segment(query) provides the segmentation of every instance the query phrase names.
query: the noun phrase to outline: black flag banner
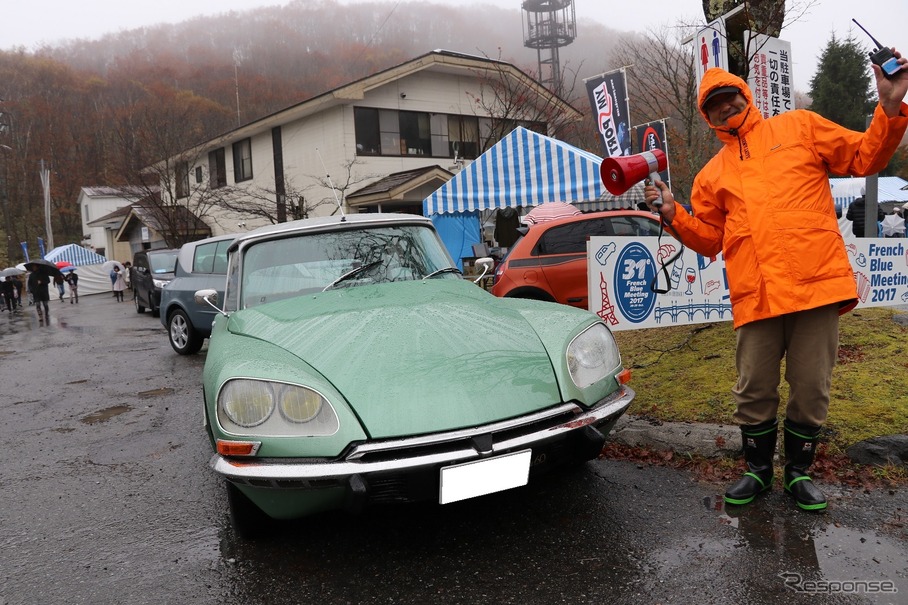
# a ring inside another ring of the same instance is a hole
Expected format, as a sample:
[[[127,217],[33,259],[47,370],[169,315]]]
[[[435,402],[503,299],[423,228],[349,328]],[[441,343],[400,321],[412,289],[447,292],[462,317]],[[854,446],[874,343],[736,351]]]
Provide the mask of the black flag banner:
[[[630,122],[625,70],[619,69],[589,79],[585,81],[597,129],[601,136],[605,157],[626,156],[632,154],[631,147]]]

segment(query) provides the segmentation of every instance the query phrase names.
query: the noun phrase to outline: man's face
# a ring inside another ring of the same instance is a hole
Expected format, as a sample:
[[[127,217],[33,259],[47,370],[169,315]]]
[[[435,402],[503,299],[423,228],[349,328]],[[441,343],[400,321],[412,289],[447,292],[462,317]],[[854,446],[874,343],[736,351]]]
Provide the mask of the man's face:
[[[705,111],[711,124],[718,127],[726,126],[728,119],[743,112],[747,106],[747,102],[744,96],[739,93],[729,92],[712,98],[705,106]]]

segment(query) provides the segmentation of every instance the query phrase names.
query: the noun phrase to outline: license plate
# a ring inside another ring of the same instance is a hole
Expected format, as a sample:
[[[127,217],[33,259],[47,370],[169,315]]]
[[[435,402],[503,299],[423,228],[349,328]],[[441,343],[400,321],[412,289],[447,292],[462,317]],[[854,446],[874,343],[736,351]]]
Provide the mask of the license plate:
[[[519,452],[442,468],[440,472],[440,503],[445,504],[522,486],[527,484],[531,457],[531,449]]]

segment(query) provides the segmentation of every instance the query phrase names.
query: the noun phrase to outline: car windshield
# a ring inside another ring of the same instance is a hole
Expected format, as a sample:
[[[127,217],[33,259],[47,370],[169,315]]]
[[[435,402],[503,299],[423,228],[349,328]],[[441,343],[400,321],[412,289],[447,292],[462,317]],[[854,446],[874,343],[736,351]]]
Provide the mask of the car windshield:
[[[428,227],[411,225],[351,229],[317,233],[301,233],[297,235],[253,244],[245,251],[243,259],[241,292],[243,307],[251,307],[286,298],[325,290],[400,281],[417,280],[440,270],[452,267],[451,261],[434,231]],[[446,277],[460,279],[456,272],[440,274],[439,279]]]
[[[148,254],[148,260],[152,274],[172,273],[175,271],[175,267],[178,251],[174,250],[169,252],[164,253]]]

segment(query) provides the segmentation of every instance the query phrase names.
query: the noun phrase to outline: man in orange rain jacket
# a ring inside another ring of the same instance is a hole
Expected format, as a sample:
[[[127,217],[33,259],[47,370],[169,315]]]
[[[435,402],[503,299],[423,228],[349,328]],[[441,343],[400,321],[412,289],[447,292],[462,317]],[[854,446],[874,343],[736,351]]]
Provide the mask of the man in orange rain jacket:
[[[838,352],[838,316],[857,305],[856,283],[837,222],[828,174],[864,176],[884,169],[908,127],[908,106],[901,102],[908,93],[908,60],[895,53],[903,69],[888,80],[874,64],[879,101],[866,133],[850,131],[810,111],[794,110],[765,120],[753,102],[751,91],[743,80],[717,67],[705,72],[697,97],[701,112],[724,146],[696,176],[691,196],[692,216],[676,203],[666,185],[658,181],[644,189],[649,205],[661,197],[660,214],[687,246],[705,256],[724,254],[737,341],[736,358],[738,380],[732,391],[738,407],[733,418],[741,425],[746,473],[727,489],[724,500],[731,505],[745,505],[771,486],[778,428],[779,385],[782,357],[786,358],[785,377],[791,389],[784,424],[785,453],[784,486],[802,510],[825,510],[827,500],[806,474],[814,458],[816,441],[827,416],[832,371]]]

